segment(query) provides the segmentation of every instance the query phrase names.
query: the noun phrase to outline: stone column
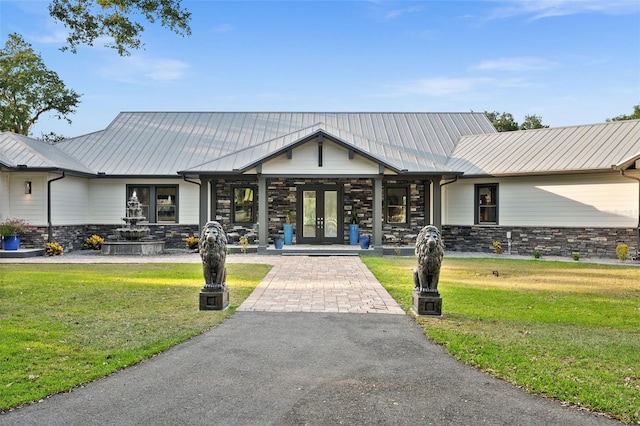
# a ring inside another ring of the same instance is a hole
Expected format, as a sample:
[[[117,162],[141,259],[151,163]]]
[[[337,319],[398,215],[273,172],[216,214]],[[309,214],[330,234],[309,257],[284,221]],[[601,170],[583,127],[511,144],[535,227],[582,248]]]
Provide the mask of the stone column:
[[[373,246],[377,248],[382,248],[382,215],[383,217],[382,207],[383,193],[382,176],[380,176],[375,178],[374,183],[373,206]]]
[[[266,249],[268,244],[268,206],[267,187],[266,178],[260,175],[258,177],[258,210],[259,240],[259,248]]]
[[[209,193],[209,179],[200,176],[200,180],[201,182],[200,186],[199,207],[199,229],[202,230],[208,221],[208,215]]]
[[[437,177],[432,180],[432,191],[433,205],[432,220],[431,224],[440,230],[442,227],[442,193],[440,183],[441,177]]]

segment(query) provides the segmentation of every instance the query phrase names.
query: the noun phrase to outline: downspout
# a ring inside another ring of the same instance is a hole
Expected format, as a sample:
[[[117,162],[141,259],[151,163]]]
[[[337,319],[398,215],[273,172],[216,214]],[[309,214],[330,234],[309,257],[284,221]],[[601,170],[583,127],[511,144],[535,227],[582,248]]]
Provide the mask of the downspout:
[[[631,179],[638,181],[638,190],[639,194],[638,209],[638,219],[637,230],[636,251],[636,255],[634,259],[635,260],[640,260],[640,178],[626,175],[624,170],[621,169],[620,172],[622,176],[626,178]]]
[[[51,186],[52,182],[63,179],[67,176],[64,171],[63,171],[61,176],[47,181],[47,211],[48,233],[48,242],[52,242],[52,235],[53,229],[52,222],[51,199]]]

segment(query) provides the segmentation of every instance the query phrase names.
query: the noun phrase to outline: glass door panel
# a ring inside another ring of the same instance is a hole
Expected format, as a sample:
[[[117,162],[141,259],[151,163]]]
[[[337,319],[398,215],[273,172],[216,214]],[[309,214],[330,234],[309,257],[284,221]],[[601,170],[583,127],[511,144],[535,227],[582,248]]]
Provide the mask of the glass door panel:
[[[324,238],[338,238],[338,191],[328,190],[324,192]]]
[[[303,220],[302,227],[303,228],[302,235],[303,238],[316,238],[316,223],[317,214],[316,216],[317,209],[316,202],[317,198],[316,191],[310,190],[303,191],[302,216]]]

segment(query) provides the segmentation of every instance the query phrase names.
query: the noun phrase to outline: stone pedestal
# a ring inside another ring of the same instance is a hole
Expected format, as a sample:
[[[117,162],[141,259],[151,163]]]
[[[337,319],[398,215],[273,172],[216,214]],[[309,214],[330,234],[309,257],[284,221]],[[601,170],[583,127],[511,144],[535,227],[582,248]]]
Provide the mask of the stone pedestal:
[[[414,290],[412,296],[412,310],[416,315],[423,316],[442,316],[442,299],[440,296],[439,292],[421,292],[418,290]]]
[[[200,291],[199,310],[224,310],[228,308],[229,304],[229,292],[227,286],[225,286],[221,289],[211,290],[204,288]]]

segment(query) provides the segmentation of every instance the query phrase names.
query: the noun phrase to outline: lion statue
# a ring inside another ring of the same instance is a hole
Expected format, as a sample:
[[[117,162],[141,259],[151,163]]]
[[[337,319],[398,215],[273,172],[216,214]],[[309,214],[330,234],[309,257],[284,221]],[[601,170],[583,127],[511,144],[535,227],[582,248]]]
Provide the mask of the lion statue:
[[[437,288],[442,260],[444,255],[444,244],[441,238],[440,232],[435,226],[429,225],[423,228],[418,235],[416,241],[415,253],[418,259],[418,267],[414,269],[414,290],[418,290],[422,293],[438,293]]]
[[[225,267],[227,248],[227,240],[226,235],[219,222],[215,221],[208,221],[202,230],[199,241],[199,250],[203,266],[203,272],[205,281],[204,290],[212,290],[223,289],[226,284],[226,265]]]

